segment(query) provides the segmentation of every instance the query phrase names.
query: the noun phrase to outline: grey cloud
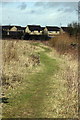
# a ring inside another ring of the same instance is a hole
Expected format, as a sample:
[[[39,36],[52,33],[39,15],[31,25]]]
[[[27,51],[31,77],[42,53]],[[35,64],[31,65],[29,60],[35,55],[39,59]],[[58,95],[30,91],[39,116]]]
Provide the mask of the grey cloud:
[[[51,8],[52,7],[64,7],[67,8],[65,7],[76,8],[78,6],[78,2],[49,2],[48,1],[47,6]]]
[[[7,5],[9,3],[7,2],[2,2],[2,5]]]
[[[26,13],[31,14],[33,14],[37,12],[35,10],[31,10]]]
[[[70,12],[77,11],[75,9],[67,8],[63,10],[65,11],[63,12]]]
[[[45,8],[51,8],[60,6],[61,2],[36,2],[35,5],[37,7],[45,7],[43,8],[47,7]]]
[[[61,2],[48,2],[47,5],[49,8],[55,8],[61,6]]]
[[[65,10],[62,8],[60,8],[56,11],[60,11],[58,12]]]
[[[46,5],[46,2],[36,2],[35,5],[37,7],[42,7]]]
[[[70,8],[60,8],[56,11],[63,12],[72,12],[76,11],[76,9]]]
[[[35,5],[35,7],[43,9],[45,9],[49,8],[48,3],[49,2],[36,2]]]
[[[57,11],[62,11],[63,9],[64,8],[65,8],[65,12],[66,12],[70,11],[71,12],[76,9],[77,9],[78,5],[78,2],[36,2],[35,5],[36,7],[40,7],[50,9],[54,9],[52,8],[57,9],[59,10]]]
[[[23,3],[18,7],[22,10],[25,10],[27,6],[28,5],[24,2],[25,3]]]
[[[35,10],[31,10],[30,13],[32,14],[37,13]]]
[[[35,9],[29,11],[26,13],[30,14],[41,15],[45,13],[41,10],[40,11],[38,10],[33,10]]]
[[[11,4],[11,2],[2,2],[2,6],[5,6]]]
[[[75,13],[78,8],[78,2],[57,2],[59,3],[55,2],[56,3],[52,2],[54,3],[50,3],[49,2],[48,7],[52,9],[53,8],[57,9],[57,11],[68,12],[74,12],[75,10]]]

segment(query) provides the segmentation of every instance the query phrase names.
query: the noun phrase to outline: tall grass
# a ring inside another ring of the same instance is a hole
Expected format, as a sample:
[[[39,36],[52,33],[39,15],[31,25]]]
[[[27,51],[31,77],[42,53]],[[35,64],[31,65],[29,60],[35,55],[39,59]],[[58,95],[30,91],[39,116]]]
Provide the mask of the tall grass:
[[[24,77],[26,73],[27,70],[27,74],[28,73],[32,72],[33,68],[36,70],[37,70],[36,67],[40,62],[39,56],[40,55],[36,54],[35,50],[36,52],[35,46],[29,44],[27,41],[15,40],[11,39],[13,40],[3,40],[2,45],[3,61],[3,68],[1,77],[2,81],[2,85],[4,86],[8,85],[9,86],[14,83],[15,85],[15,82],[22,82],[22,80]]]
[[[77,40],[73,37],[71,37],[67,34],[61,34],[58,36],[56,36],[49,41],[49,44],[50,46],[55,48],[58,52],[63,54],[64,53],[68,53],[75,48],[76,48],[76,47],[78,40]]]
[[[3,64],[3,68],[1,78],[3,87],[5,85],[11,86],[10,80],[11,81],[13,81],[14,72],[12,75],[11,72],[9,69],[13,69],[12,71],[14,71],[13,65],[12,67],[11,64],[12,60],[13,62],[13,63],[18,61],[18,53],[16,43],[18,42],[15,40],[11,40],[7,41],[9,40],[6,40],[2,41],[2,50],[3,56],[2,54]],[[18,79],[18,74],[17,76],[17,81]]]
[[[10,62],[12,59],[17,60],[18,60],[18,55],[17,51],[16,46],[17,41],[16,40],[14,41],[15,40],[11,41],[7,42],[8,41],[3,42],[2,48],[3,50],[3,58],[4,64],[6,62]]]
[[[49,45],[54,48],[56,52],[59,56],[59,57],[65,61],[64,64],[66,63],[66,65],[68,66],[64,67],[64,69],[60,75],[66,82],[67,90],[67,97],[66,99],[68,100],[69,108],[70,111],[74,111],[75,114],[75,112],[78,113],[78,47],[80,44],[78,40],[74,37],[71,37],[67,34],[62,34],[53,38],[49,41]],[[74,109],[74,110],[71,109],[75,108]]]

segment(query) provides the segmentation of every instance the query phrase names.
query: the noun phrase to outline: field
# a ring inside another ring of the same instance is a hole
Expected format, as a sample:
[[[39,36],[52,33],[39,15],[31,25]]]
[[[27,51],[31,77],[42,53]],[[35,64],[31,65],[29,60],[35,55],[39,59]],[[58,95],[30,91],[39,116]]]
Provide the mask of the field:
[[[77,49],[76,51],[72,49],[71,53],[67,52],[66,54],[61,52],[59,54],[59,49],[55,49],[58,47],[52,46],[51,46],[50,42],[46,43],[38,41],[12,40],[3,40],[2,43],[3,56],[3,60],[2,81],[3,102],[1,104],[3,109],[2,110],[2,117],[5,118],[78,118],[78,80],[77,82],[78,74],[78,62]],[[72,55],[75,51],[76,56]]]

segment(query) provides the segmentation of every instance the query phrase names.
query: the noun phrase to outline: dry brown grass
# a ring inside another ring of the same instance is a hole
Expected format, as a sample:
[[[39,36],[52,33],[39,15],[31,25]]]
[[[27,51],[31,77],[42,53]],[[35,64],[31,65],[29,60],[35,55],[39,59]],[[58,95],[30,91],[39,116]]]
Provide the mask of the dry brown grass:
[[[27,73],[33,72],[33,70],[32,72],[33,68],[34,66],[34,70],[35,72],[35,66],[39,66],[38,65],[40,62],[39,57],[35,52],[39,50],[38,48],[35,48],[35,46],[29,45],[31,44],[26,41],[16,40],[3,40],[2,43],[2,47],[3,59],[3,63],[2,78],[1,76],[2,80],[2,85],[8,86],[12,86],[12,83],[19,82],[21,82],[24,77],[25,77],[26,72],[27,70]]]
[[[18,54],[16,49],[16,45],[17,41],[11,41],[11,39],[8,43],[6,40],[3,42],[3,47],[2,45],[3,51],[3,62],[10,62],[12,59],[17,60],[18,60],[18,55],[16,54]]]
[[[63,68],[64,68],[61,73],[60,76],[62,76],[62,78],[66,81],[67,89],[68,87],[67,92],[67,99],[70,101],[75,101],[73,102],[78,103],[77,99],[78,101],[78,41],[75,37],[71,37],[67,34],[62,34],[56,37],[51,39],[51,41],[49,41],[49,45],[53,47],[54,47],[55,51],[54,55],[52,56],[56,56],[62,59],[63,59],[63,64],[64,62]],[[77,105],[75,103],[74,107],[76,108]],[[75,42],[76,46],[70,44],[74,44]],[[64,66],[66,63],[66,67]]]
[[[68,117],[67,114],[67,112],[70,117],[73,113],[73,116],[76,116],[74,117],[78,116],[78,53],[76,53],[77,55],[75,59],[74,58],[70,53],[64,54],[59,54],[59,52],[57,50],[53,49],[53,51],[48,55],[50,56],[54,58],[54,59],[58,59],[60,62],[60,73],[57,74],[57,79],[62,81],[62,85],[64,81],[65,83],[65,88],[67,88],[66,90],[65,97],[66,95],[65,99],[65,102],[64,105],[65,103],[65,108],[64,112],[62,109],[60,112],[61,116],[62,115],[65,113],[66,118]],[[63,103],[64,101],[61,102]],[[63,108],[63,104],[62,105]]]
[[[77,48],[78,39],[77,41],[75,38],[76,37],[71,37],[67,34],[60,34],[60,35],[53,38],[49,41],[49,45],[52,47],[53,47],[61,54],[67,53],[71,53],[71,55],[76,52]],[[74,46],[75,43],[77,45]],[[71,45],[72,43],[73,45]]]
[[[59,72],[58,72],[49,79],[50,85],[50,91],[51,97],[48,97],[44,99],[45,101],[45,108],[47,108],[43,110],[46,110],[43,112],[44,116],[51,118],[53,116],[57,117],[57,116],[62,118],[63,117],[69,118],[72,117],[77,117],[78,109],[78,88],[77,90],[78,83],[77,79],[78,75],[78,65],[77,52],[75,59],[73,59],[72,52],[66,52],[68,46],[71,42],[68,36],[65,35],[68,42],[66,41],[63,45],[66,45],[66,49],[62,46],[63,47],[65,52],[60,52],[65,54],[59,54],[60,50],[62,51],[61,46],[60,47],[59,49],[53,49],[57,47],[58,48],[56,41],[55,42],[55,47],[51,49],[52,51],[48,53],[47,51],[46,54],[50,56],[52,58],[58,61],[60,68]],[[24,87],[22,87],[23,90],[26,86],[24,80],[25,76],[27,81],[28,79],[29,83],[31,84],[27,77],[30,75],[31,75],[33,71],[36,72],[36,70],[34,66],[36,66],[40,63],[39,56],[35,53],[39,51],[40,51],[44,48],[44,44],[43,46],[39,45],[40,46],[36,45],[37,46],[32,45],[26,41],[9,41],[7,40],[3,42],[3,56],[4,60],[3,73],[2,80],[3,78],[3,85],[7,85],[13,87],[17,85],[16,89],[19,85],[19,82],[23,82]],[[54,91],[56,94],[56,101],[53,94],[53,90],[56,90],[57,92],[57,93]],[[57,40],[61,39],[63,43],[62,37],[63,39],[63,35],[60,39],[59,36],[58,37],[59,39]],[[56,83],[56,86],[54,86],[54,79]],[[61,45],[61,42],[60,40],[58,45]],[[38,71],[39,73],[39,69],[37,69]],[[21,90],[21,85],[20,88]],[[38,67],[40,68],[40,66]],[[28,74],[28,76],[26,75]],[[14,86],[13,84],[14,82]],[[48,88],[47,90],[49,90]],[[53,99],[52,97],[53,95]],[[60,96],[60,100],[59,98]],[[54,102],[55,100],[55,104]],[[64,38],[65,40],[65,37]],[[52,42],[53,44],[53,41]],[[74,54],[74,51],[73,52]],[[42,68],[41,69],[42,71]],[[27,86],[28,88],[28,85]],[[47,111],[49,112],[46,112]]]

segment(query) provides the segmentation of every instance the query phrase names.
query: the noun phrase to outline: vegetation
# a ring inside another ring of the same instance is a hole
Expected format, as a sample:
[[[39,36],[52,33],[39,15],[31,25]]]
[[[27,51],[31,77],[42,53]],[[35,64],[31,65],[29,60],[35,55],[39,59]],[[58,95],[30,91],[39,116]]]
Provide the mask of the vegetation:
[[[71,38],[67,33],[63,33],[65,34],[60,34],[60,35],[55,37],[50,40],[48,44],[49,44],[49,46],[53,47],[61,54],[66,54],[71,53],[69,54],[75,58],[77,57],[78,49],[77,50],[78,46],[78,40],[74,39],[76,38],[72,36]],[[75,52],[75,56],[74,54]]]
[[[68,32],[70,36],[75,36],[77,39],[80,34],[80,23],[74,22],[69,24],[68,25],[69,29],[68,27]]]
[[[58,42],[59,42],[58,46],[59,50],[57,48],[58,52],[61,48],[59,48],[61,44],[60,45],[59,39],[56,41],[58,37],[53,39],[55,39],[54,45],[52,39],[49,43],[49,45],[54,46],[54,48],[47,46],[40,42],[12,40],[4,40],[3,43],[3,58],[4,62],[2,78],[3,84],[3,91],[5,95],[6,98],[10,98],[6,101],[9,103],[2,103],[3,105],[3,117],[6,118],[77,118],[78,116],[78,105],[77,101],[78,97],[77,88],[78,85],[77,80],[77,56],[75,60],[69,55],[71,54],[64,55],[66,54],[61,54],[61,55],[54,49]],[[61,45],[65,45],[66,41],[65,43]],[[69,37],[65,38],[68,39],[68,38]],[[70,42],[66,43],[69,44],[69,43]]]

